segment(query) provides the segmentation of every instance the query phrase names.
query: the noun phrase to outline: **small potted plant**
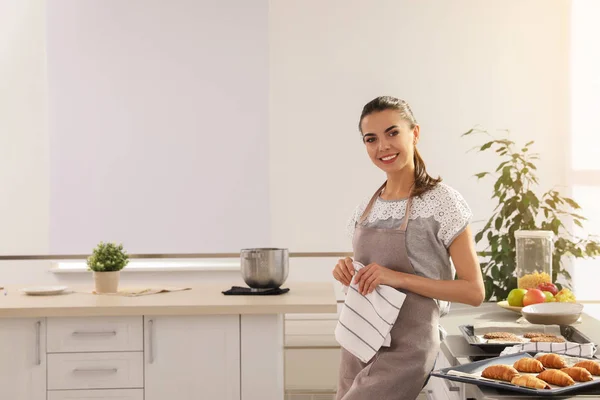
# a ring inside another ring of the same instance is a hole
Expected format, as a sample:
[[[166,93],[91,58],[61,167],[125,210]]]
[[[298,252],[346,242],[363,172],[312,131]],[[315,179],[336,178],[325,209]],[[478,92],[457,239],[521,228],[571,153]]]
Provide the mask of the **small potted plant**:
[[[87,259],[87,263],[89,270],[93,271],[96,293],[113,293],[117,292],[120,272],[129,262],[129,256],[123,249],[123,244],[108,243],[100,242]]]

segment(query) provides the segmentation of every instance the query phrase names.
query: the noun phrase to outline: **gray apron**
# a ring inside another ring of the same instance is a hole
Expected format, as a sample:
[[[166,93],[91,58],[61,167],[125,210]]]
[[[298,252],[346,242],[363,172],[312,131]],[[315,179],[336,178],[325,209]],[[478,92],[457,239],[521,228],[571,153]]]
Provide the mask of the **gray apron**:
[[[336,400],[371,400],[375,399],[394,400],[414,400],[422,389],[434,365],[440,344],[438,327],[439,317],[439,307],[433,299],[402,290],[407,295],[394,325],[391,330],[391,347],[382,347],[366,365],[342,347],[340,371]],[[412,200],[409,195],[404,219],[400,227],[395,229],[370,228],[363,225],[376,200],[385,186],[386,181],[371,199],[356,227],[353,240],[354,259],[365,265],[375,263],[393,270],[412,274],[416,273],[409,260],[406,249],[406,234]]]

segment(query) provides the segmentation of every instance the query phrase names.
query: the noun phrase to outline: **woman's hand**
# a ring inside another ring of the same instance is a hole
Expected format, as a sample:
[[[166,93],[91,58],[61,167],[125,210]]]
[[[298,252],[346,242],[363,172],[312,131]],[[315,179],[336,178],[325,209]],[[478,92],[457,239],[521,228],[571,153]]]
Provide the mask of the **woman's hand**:
[[[355,273],[354,264],[353,266],[353,261],[349,256],[343,259],[339,259],[332,273],[334,278],[346,286],[350,286],[353,277]]]
[[[380,265],[375,263],[372,263],[359,270],[355,278],[355,281],[358,285],[359,292],[364,295],[371,293],[378,285],[383,284],[388,285],[395,280],[394,279],[396,272]]]

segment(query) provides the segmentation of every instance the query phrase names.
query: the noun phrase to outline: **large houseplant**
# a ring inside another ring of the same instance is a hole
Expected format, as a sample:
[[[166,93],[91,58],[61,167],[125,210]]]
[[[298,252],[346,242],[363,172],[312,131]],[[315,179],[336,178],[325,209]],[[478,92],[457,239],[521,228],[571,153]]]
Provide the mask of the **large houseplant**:
[[[119,280],[120,272],[129,262],[129,256],[123,248],[123,244],[108,243],[100,242],[87,259],[88,268],[93,271],[96,293],[117,293]]]
[[[505,138],[497,139],[484,129],[477,126],[462,135],[486,134],[490,139],[476,149],[480,152],[493,151],[499,156],[501,161],[494,172],[481,172],[474,175],[479,179],[496,174],[496,180],[493,187],[492,198],[497,200],[497,205],[484,227],[476,233],[475,240],[478,244],[483,238],[487,238],[488,246],[477,254],[484,259],[481,265],[486,291],[486,300],[505,300],[512,289],[517,287],[517,279],[515,275],[516,246],[514,233],[518,230],[549,230],[555,234],[552,264],[552,281],[560,287],[559,277],[563,278],[568,287],[571,283],[571,277],[563,263],[564,258],[570,256],[579,258],[600,256],[600,243],[592,237],[582,238],[574,236],[569,230],[570,221],[581,227],[585,218],[578,212],[581,208],[573,199],[562,196],[557,190],[551,189],[538,195],[539,183],[536,171],[535,161],[539,159],[539,154],[529,152],[534,141],[530,141],[521,148],[513,141]]]

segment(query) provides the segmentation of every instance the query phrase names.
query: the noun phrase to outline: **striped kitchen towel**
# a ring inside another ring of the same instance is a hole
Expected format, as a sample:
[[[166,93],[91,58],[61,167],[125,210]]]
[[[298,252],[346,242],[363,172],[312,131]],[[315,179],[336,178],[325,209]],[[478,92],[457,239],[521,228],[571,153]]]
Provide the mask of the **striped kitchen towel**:
[[[514,354],[522,352],[545,352],[569,355],[571,356],[586,357],[593,357],[596,352],[596,345],[593,343],[583,343],[567,342],[561,343],[539,342],[534,343],[528,343],[507,347],[502,351],[500,355]]]
[[[365,363],[369,361],[382,346],[389,346],[391,342],[390,332],[398,316],[406,295],[394,288],[384,285],[380,285],[372,292],[366,295],[359,294],[357,283],[352,282],[349,287],[344,287],[346,296],[335,331],[335,336],[338,343],[348,351]],[[354,262],[355,272],[364,267],[360,262]]]

